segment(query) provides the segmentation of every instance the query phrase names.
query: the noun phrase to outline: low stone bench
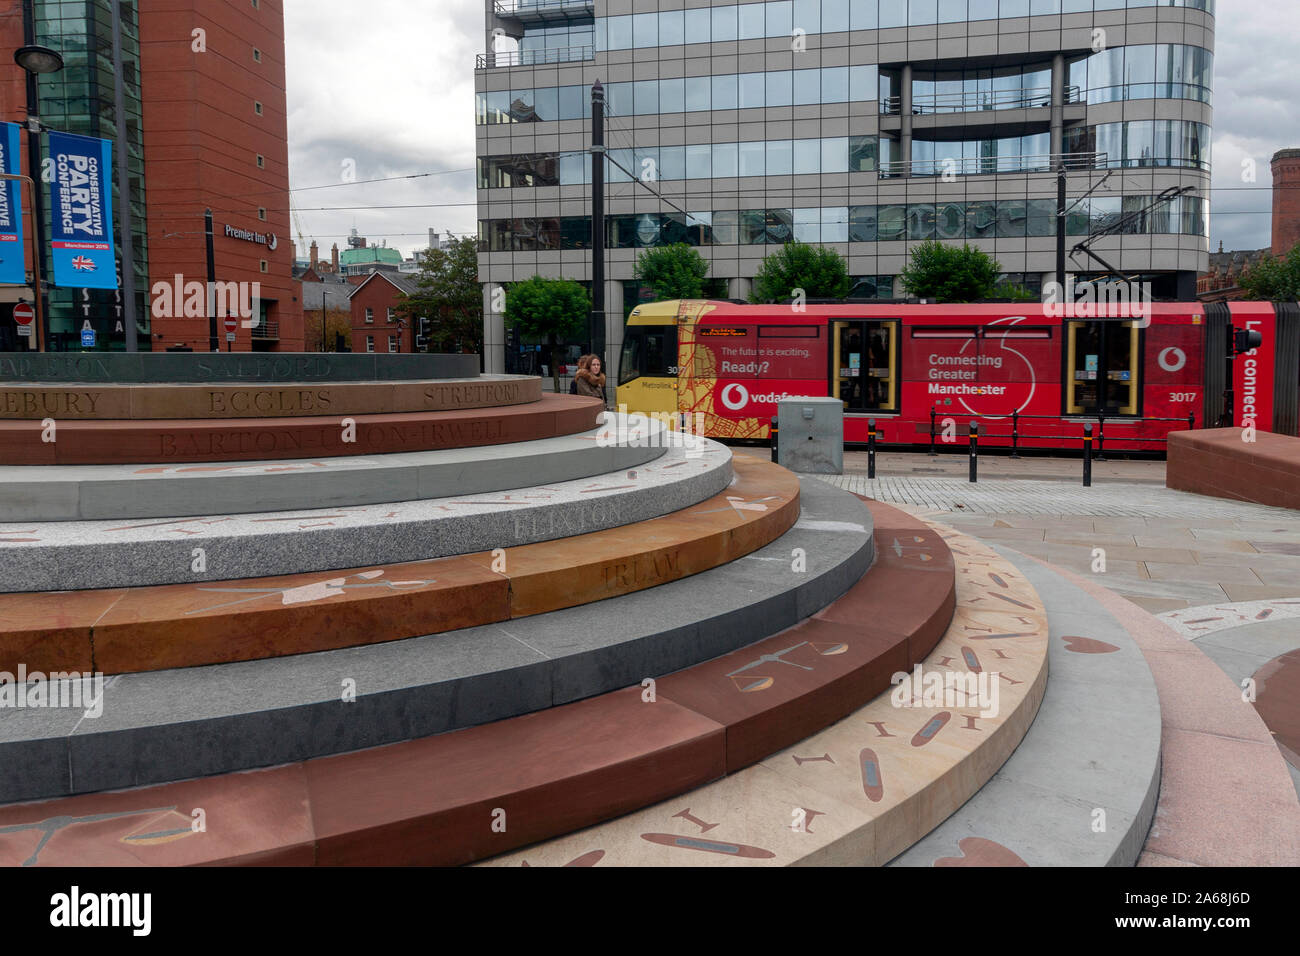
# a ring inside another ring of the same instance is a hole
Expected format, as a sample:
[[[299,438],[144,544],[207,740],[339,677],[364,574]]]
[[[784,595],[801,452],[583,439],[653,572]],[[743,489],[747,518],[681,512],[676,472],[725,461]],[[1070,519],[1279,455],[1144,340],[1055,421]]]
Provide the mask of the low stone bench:
[[[1167,488],[1224,498],[1300,510],[1300,439],[1258,431],[1253,442],[1243,441],[1243,431],[1239,427],[1173,432],[1169,435],[1166,481]]]

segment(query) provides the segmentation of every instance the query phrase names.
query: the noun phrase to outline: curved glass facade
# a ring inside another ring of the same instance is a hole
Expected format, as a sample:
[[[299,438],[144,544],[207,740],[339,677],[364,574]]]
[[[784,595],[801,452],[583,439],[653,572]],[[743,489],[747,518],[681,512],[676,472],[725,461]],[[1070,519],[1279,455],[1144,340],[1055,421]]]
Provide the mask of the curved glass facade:
[[[647,182],[693,179],[703,180],[744,176],[791,175],[876,171],[878,162],[878,141],[875,135],[798,140],[761,141],[609,150],[613,162],[606,165],[607,183],[631,182],[631,175],[645,177]],[[590,158],[586,152],[569,152],[485,157],[478,158],[479,189],[572,185],[590,183]]]
[[[789,241],[866,243],[898,241],[999,239],[1055,236],[1056,199],[1007,199],[986,201],[732,210],[691,213],[646,213],[609,216],[609,248],[643,248],[681,242],[695,246],[782,244]],[[576,250],[590,248],[590,219],[586,217],[489,219],[480,222],[480,252]],[[1129,235],[1177,234],[1206,236],[1206,200],[1182,195],[1124,230]],[[1067,219],[1067,234],[1078,236],[1101,230],[1144,208],[1152,199],[1145,194],[1119,197],[1092,197],[1074,205]]]
[[[852,102],[875,100],[877,88],[877,66],[856,66],[761,72],[611,83],[605,85],[607,111],[611,117]],[[476,93],[476,121],[477,125],[580,119],[590,115],[590,88],[585,86],[557,87]]]
[[[1083,13],[1160,6],[1196,9],[1214,13],[1215,0],[851,0],[772,0],[768,2],[597,18],[595,32],[596,49],[602,51],[660,47],[697,43],[790,37],[796,29],[813,34],[1067,13]]]
[[[1085,91],[1087,102],[1093,104],[1135,99],[1163,98],[1188,99],[1210,104],[1213,75],[1213,53],[1200,47],[1177,44],[1154,44],[1110,48],[1073,63],[1069,67],[1069,84]]]
[[[1210,169],[1210,127],[1201,123],[1173,120],[1144,120],[1099,125],[1065,130],[1064,149],[1066,153],[1104,153],[1107,168],[1173,167]]]

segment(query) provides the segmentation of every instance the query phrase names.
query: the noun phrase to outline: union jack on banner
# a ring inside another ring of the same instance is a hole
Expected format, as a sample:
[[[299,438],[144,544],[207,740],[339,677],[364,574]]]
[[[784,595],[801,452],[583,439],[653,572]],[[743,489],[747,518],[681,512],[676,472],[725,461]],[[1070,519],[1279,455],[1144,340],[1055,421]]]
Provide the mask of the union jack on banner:
[[[82,256],[76,256],[71,260],[71,264],[74,270],[81,271],[94,271],[96,267],[94,260],[88,257]]]

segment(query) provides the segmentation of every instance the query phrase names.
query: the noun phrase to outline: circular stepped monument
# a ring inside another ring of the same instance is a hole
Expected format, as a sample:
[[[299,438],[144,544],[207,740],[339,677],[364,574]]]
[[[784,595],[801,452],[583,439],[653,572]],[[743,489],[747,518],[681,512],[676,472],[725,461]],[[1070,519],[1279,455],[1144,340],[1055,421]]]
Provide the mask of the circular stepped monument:
[[[0,863],[15,865],[357,864],[906,865],[1132,864],[1147,837],[1160,778],[1161,710],[1129,616],[1033,561],[654,421],[605,414],[597,400],[542,394],[536,378],[476,377],[463,356],[170,356],[0,357],[0,374],[28,379],[0,386],[0,672],[20,676],[1,689],[0,760],[19,771],[0,776]],[[993,702],[927,698],[921,670],[997,686]],[[192,832],[189,811],[241,822]],[[1095,807],[1107,808],[1111,826],[1097,837],[1086,824]],[[78,393],[76,418],[45,414]],[[5,702],[42,684],[40,704]],[[900,673],[918,678],[907,695],[894,686]],[[490,825],[497,807],[509,816],[505,833]],[[804,811],[804,829],[791,828],[791,807]]]

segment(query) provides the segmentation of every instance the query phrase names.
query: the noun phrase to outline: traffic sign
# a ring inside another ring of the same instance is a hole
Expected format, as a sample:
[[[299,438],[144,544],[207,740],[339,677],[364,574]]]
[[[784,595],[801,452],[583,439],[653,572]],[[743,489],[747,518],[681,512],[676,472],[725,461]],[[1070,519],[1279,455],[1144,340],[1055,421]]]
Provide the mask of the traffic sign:
[[[96,334],[94,329],[90,328],[83,328],[80,335],[82,348],[91,348],[95,347],[96,339]]]
[[[234,343],[236,340],[236,336],[234,331],[228,331],[226,334],[226,339],[228,343]]]
[[[31,325],[35,318],[35,310],[31,304],[19,302],[13,308],[13,317],[17,325],[17,335],[22,337],[31,335]]]
[[[238,318],[231,316],[229,316],[224,319],[224,327],[228,335],[233,335],[236,331],[238,327]]]

